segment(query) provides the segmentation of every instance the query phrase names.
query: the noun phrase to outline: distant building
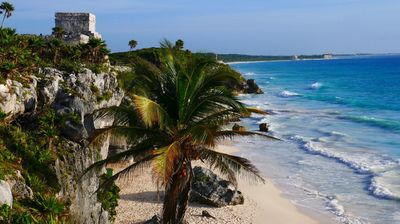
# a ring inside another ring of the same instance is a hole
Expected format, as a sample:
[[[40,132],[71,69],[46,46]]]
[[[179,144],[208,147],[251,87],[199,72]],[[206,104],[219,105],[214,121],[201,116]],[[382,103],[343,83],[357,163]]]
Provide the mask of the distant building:
[[[65,32],[64,41],[71,44],[87,43],[91,37],[100,38],[101,40],[101,36],[96,30],[96,18],[94,14],[88,13],[77,13],[57,12],[55,15],[55,27],[61,27]]]
[[[333,55],[331,54],[324,54],[323,57],[325,59],[332,59],[333,57]]]

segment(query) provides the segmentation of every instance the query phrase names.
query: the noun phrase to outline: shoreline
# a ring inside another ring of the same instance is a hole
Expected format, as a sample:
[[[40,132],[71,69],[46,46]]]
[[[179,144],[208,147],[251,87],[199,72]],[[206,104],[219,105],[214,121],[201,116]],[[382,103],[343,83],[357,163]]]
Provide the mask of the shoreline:
[[[243,64],[261,63],[265,63],[280,62],[289,62],[293,61],[294,62],[305,61],[309,61],[326,60],[336,60],[341,58],[334,57],[334,58],[327,59],[321,58],[308,59],[290,60],[265,60],[247,61],[241,61],[227,62],[223,62],[223,63],[228,65]]]
[[[229,206],[217,208],[190,202],[186,215],[187,220],[191,223],[201,224],[212,223],[229,223],[236,224],[247,223],[262,224],[266,223],[277,224],[282,223],[301,224],[305,223],[309,224],[326,223],[317,217],[297,206],[288,199],[284,197],[283,192],[275,185],[271,179],[265,176],[266,184],[256,183],[252,184],[243,179],[238,179],[239,185],[238,190],[242,191],[245,198],[244,205]],[[143,172],[132,174],[132,182],[128,182],[118,181],[118,185],[121,189],[121,197],[118,202],[117,213],[115,223],[124,224],[142,223],[147,220],[151,219],[152,216],[161,212],[162,206],[162,199],[158,202],[157,197],[156,189],[151,176],[151,170],[143,168]],[[226,153],[234,153],[241,150],[234,146],[232,142],[224,142],[218,146],[216,150]],[[209,219],[200,216],[202,210],[206,210],[218,219],[215,220]],[[207,167],[207,165],[200,162],[194,162],[193,166],[200,166]],[[112,167],[116,170],[121,168],[117,165]]]

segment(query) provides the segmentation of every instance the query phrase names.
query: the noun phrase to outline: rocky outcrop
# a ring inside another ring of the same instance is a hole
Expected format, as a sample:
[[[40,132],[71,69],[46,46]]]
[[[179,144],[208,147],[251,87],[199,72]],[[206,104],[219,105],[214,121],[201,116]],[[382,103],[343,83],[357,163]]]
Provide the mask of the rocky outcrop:
[[[252,94],[262,94],[264,93],[259,87],[256,83],[254,79],[249,79],[244,83],[242,85],[243,93]]]
[[[7,206],[12,206],[13,200],[11,189],[9,185],[6,181],[0,180],[0,206],[4,204],[9,205]]]
[[[35,89],[37,85],[37,81],[35,77],[30,77],[31,81],[29,85],[23,85],[19,82],[7,79],[5,84],[0,84],[0,111],[6,114],[8,118],[15,117],[22,114],[35,110],[37,103],[37,97]]]
[[[269,125],[266,123],[263,123],[259,124],[259,130],[263,132],[268,132],[269,130]]]
[[[79,179],[80,175],[85,171],[88,166],[99,160],[107,157],[109,144],[109,136],[105,136],[96,146],[92,147],[88,145],[87,138],[92,134],[95,129],[111,125],[114,119],[105,119],[95,120],[92,115],[95,110],[120,104],[124,96],[123,91],[119,89],[116,74],[96,74],[85,68],[80,74],[61,75],[57,70],[51,69],[43,70],[45,83],[43,83],[43,90],[40,95],[60,114],[73,114],[78,118],[75,120],[68,120],[63,127],[62,133],[68,140],[64,141],[62,148],[67,152],[56,161],[55,168],[58,179],[60,183],[61,189],[58,197],[70,201],[70,213],[77,223],[88,224],[100,224],[109,223],[108,214],[97,200],[97,196],[96,191],[99,185],[99,174],[104,173],[104,169],[90,171],[85,175]]]
[[[109,146],[109,136],[105,136],[96,146],[89,146],[87,139],[95,129],[104,127],[112,124],[114,119],[105,119],[95,120],[92,115],[95,110],[120,104],[124,96],[123,92],[118,86],[117,73],[106,73],[96,74],[86,68],[78,74],[66,74],[55,69],[47,68],[41,70],[37,77],[32,77],[29,85],[23,85],[15,81],[7,80],[5,85],[0,85],[0,111],[7,114],[7,119],[11,119],[21,115],[32,115],[33,119],[37,108],[51,108],[56,111],[57,116],[70,116],[62,126],[61,134],[64,139],[57,147],[61,152],[52,168],[54,169],[61,189],[57,197],[69,205],[69,212],[75,223],[84,224],[104,224],[109,223],[109,216],[98,201],[96,191],[99,185],[99,177],[106,169],[91,170],[81,178],[81,175],[86,168],[98,160],[106,158]],[[23,180],[16,180],[12,187],[13,193],[19,197],[31,197],[31,191],[25,184]],[[11,190],[7,182],[2,181],[0,187],[0,199],[9,204],[13,200],[8,197]]]
[[[190,201],[209,205],[219,207],[230,205],[234,205],[243,204],[244,200],[243,196],[241,192],[236,190],[236,187],[230,182],[226,180],[221,179],[210,170],[200,167],[194,167],[193,171],[194,173],[194,177],[192,185],[192,190],[190,196]]]
[[[6,179],[10,186],[11,190],[12,193],[15,199],[32,199],[33,197],[33,193],[32,189],[28,186],[26,184],[25,180],[21,174],[20,171],[16,171],[15,174],[16,175],[10,175],[6,176]]]
[[[234,124],[232,128],[233,131],[246,131],[246,128],[245,127],[238,124]]]

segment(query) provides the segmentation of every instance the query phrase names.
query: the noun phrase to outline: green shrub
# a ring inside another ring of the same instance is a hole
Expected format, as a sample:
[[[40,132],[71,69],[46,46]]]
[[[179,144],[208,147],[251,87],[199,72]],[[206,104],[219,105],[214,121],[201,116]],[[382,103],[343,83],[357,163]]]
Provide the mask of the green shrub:
[[[114,183],[110,184],[112,185],[106,187],[106,189],[100,190],[97,195],[98,199],[98,200],[102,205],[103,209],[105,209],[109,214],[110,221],[114,221],[116,214],[116,210],[115,210],[118,205],[118,199],[121,197],[119,196],[120,188]],[[107,173],[100,176],[100,179],[101,183],[102,183],[107,180],[112,176],[112,169],[107,169]]]
[[[97,102],[107,101],[111,99],[113,95],[114,94],[110,91],[106,91],[103,95],[99,96],[97,96]]]
[[[7,114],[1,110],[0,111],[0,121],[4,120],[7,116]]]
[[[61,216],[64,210],[64,204],[62,203],[57,199],[54,196],[50,195],[48,196],[40,194],[36,194],[34,198],[31,202],[31,205],[39,215],[47,221],[47,223],[58,223],[58,220],[61,220]]]
[[[60,63],[57,67],[58,70],[64,71],[68,73],[72,73],[76,74],[82,71],[82,67],[81,63],[77,61],[73,61],[66,59],[62,59]]]

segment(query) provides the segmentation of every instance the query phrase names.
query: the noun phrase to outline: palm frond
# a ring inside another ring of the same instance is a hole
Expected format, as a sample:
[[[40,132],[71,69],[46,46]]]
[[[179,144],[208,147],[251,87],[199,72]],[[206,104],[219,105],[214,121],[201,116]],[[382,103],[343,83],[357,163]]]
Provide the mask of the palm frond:
[[[95,168],[99,168],[111,163],[113,163],[124,160],[128,157],[130,157],[134,159],[151,155],[155,147],[156,146],[165,144],[162,138],[154,137],[155,138],[150,138],[142,141],[132,146],[127,150],[108,157],[106,159],[98,161],[89,166],[83,173],[79,179],[84,176],[87,172]]]
[[[266,115],[270,114],[266,111],[262,110],[256,108],[246,107],[246,110],[251,113],[253,113]]]
[[[101,184],[100,185],[95,193],[97,193],[99,190],[106,189],[113,183],[117,180],[122,179],[132,179],[130,175],[131,175],[136,171],[139,169],[142,169],[151,165],[151,161],[156,157],[155,155],[151,155],[137,161],[131,165],[120,171],[109,178]]]
[[[161,130],[163,130],[169,126],[171,121],[171,120],[168,114],[164,109],[162,106],[161,106],[156,102],[146,97],[137,95],[133,95],[133,99],[135,106],[135,108],[140,116],[144,124],[148,127],[153,127],[157,124]]]
[[[156,135],[161,137],[165,137],[165,133],[163,136],[163,133],[153,129],[143,128],[144,127],[125,126],[121,126],[113,125],[115,126],[105,127],[107,128],[96,129],[92,135],[88,138],[89,143],[93,143],[102,139],[107,135],[110,134],[114,136],[124,137],[129,139],[132,141],[143,138],[147,136],[154,136]]]
[[[257,181],[265,182],[264,178],[261,175],[259,170],[247,159],[240,157],[219,152],[206,148],[200,148],[200,155],[202,159],[208,161],[211,167],[211,168],[215,168],[219,170],[222,174],[227,176],[229,180],[233,180],[233,183],[237,183],[236,176],[253,177]]]
[[[232,139],[233,137],[240,136],[260,136],[270,140],[277,140],[282,141],[282,140],[276,137],[269,135],[257,132],[247,131],[240,131],[228,130],[225,130],[215,133],[215,135],[218,138],[224,139],[228,138]]]
[[[153,163],[153,171],[155,175],[160,181],[161,185],[168,185],[171,179],[171,178],[176,171],[177,170],[175,170],[177,161],[180,160],[180,143],[178,142],[173,142],[173,143],[169,145],[155,150],[154,154],[158,156],[156,157]]]

